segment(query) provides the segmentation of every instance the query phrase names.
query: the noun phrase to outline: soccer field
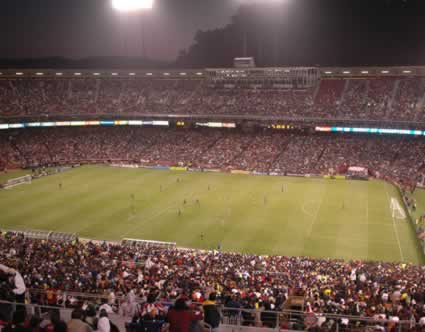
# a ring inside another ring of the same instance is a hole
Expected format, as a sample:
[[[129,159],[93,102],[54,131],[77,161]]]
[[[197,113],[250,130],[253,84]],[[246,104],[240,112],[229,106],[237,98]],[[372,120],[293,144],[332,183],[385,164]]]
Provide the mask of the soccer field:
[[[114,168],[106,166],[86,166],[63,173],[42,178],[8,190],[0,190],[0,228],[11,229],[39,229],[68,232],[76,232],[82,237],[111,240],[119,240],[124,237],[177,242],[177,246],[214,249],[220,244],[223,250],[262,254],[278,254],[283,255],[412,262],[418,264],[423,263],[423,258],[417,244],[413,230],[406,219],[393,218],[390,207],[391,198],[401,201],[397,189],[390,184],[380,181],[354,181],[226,174],[222,173],[201,173],[158,170]]]

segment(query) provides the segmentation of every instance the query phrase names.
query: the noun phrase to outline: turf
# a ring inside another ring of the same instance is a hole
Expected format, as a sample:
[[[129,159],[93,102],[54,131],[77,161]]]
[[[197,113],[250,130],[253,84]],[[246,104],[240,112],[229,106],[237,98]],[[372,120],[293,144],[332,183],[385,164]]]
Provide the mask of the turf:
[[[0,227],[15,229],[40,229],[78,233],[82,237],[111,240],[118,240],[124,237],[177,242],[178,246],[214,249],[220,243],[223,250],[261,254],[280,254],[292,256],[302,256],[411,262],[422,265],[423,259],[410,224],[405,220],[392,219],[389,198],[394,197],[401,201],[397,189],[391,185],[381,181],[354,181],[207,173],[115,168],[104,166],[87,166],[36,180],[31,184],[0,191]]]

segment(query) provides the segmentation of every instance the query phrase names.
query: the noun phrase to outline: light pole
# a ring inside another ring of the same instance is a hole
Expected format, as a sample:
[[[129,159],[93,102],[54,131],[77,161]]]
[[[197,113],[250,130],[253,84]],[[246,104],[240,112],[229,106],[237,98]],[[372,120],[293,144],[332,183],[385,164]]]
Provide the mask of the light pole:
[[[145,39],[144,41],[145,35],[145,26],[143,20],[143,12],[153,9],[154,0],[112,0],[112,4],[113,8],[121,12],[130,13],[141,12],[141,53],[143,59],[145,55]]]

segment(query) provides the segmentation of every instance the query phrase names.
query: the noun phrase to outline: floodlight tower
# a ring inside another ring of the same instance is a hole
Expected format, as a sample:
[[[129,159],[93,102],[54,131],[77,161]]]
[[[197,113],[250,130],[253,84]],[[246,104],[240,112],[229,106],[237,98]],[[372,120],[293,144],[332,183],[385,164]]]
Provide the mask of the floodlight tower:
[[[145,56],[145,32],[143,19],[143,15],[146,11],[150,11],[153,7],[154,3],[154,0],[112,0],[112,4],[113,8],[120,12],[129,13],[140,13],[141,21],[141,38],[142,58],[146,57]]]

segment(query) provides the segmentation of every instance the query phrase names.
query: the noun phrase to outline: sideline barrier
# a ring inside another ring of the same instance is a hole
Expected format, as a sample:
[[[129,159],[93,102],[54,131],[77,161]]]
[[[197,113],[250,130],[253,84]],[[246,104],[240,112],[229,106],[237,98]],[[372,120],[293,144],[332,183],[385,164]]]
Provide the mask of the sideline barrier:
[[[189,171],[194,172],[204,172],[204,169],[202,168],[194,168],[190,167],[186,169]]]
[[[250,174],[255,175],[268,175],[268,173],[266,172],[252,171],[254,172],[250,172]]]
[[[55,241],[72,242],[77,240],[77,233],[69,233],[49,231],[39,230],[27,230],[23,231],[19,230],[4,229],[0,229],[0,231],[17,235],[21,235],[26,238],[50,241]]]
[[[247,175],[252,174],[248,171],[242,170],[231,170],[231,172],[229,173],[234,174],[240,174]]]
[[[204,169],[204,172],[211,172],[216,173],[223,172],[219,169]]]
[[[176,171],[186,171],[188,170],[187,167],[175,166],[171,166],[173,167],[169,167],[169,170]]]
[[[168,248],[176,248],[177,244],[176,242],[169,242],[159,241],[149,240],[137,239],[125,238],[120,243],[124,246],[143,247],[147,247]]]
[[[328,175],[324,175],[323,177],[324,179],[339,180],[345,180],[347,179],[346,176],[340,175],[333,175],[335,176]]]
[[[163,166],[153,166],[143,165],[140,167],[148,169],[163,170],[169,170],[169,167]]]

